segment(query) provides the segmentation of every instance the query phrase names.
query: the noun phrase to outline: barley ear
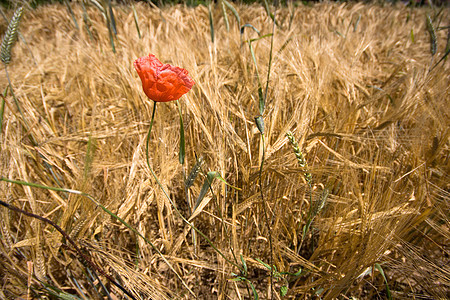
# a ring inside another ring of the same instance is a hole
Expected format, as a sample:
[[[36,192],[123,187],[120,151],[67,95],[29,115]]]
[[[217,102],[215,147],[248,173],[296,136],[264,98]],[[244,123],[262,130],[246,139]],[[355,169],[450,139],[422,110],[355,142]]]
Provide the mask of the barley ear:
[[[309,171],[308,165],[303,153],[302,152],[292,132],[288,131],[286,135],[290,142],[300,167],[303,169],[304,175],[303,173],[305,180],[309,183],[307,184],[311,184],[312,176],[310,172]]]
[[[194,181],[198,175],[204,162],[204,161],[202,157],[200,157],[195,164],[190,172],[188,177],[185,182],[185,188],[187,189],[191,187],[193,185]]]
[[[10,63],[11,57],[11,50],[13,45],[17,38],[18,30],[18,28],[23,11],[23,7],[19,7],[15,12],[9,24],[4,37],[1,44],[1,49],[0,58],[2,62],[6,65]]]

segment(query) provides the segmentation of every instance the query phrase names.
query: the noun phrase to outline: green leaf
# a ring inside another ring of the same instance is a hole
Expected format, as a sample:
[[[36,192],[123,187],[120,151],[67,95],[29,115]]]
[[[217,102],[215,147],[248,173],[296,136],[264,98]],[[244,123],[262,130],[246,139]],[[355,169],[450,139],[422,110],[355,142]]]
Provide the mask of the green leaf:
[[[134,4],[132,4],[132,7],[134,19],[138,35],[139,39],[141,39],[141,35],[139,27],[139,23],[137,14]]]
[[[66,7],[68,10],[70,14],[76,28],[77,29],[79,29],[79,27],[74,14],[72,9],[68,1],[69,0],[65,0],[65,3]]]
[[[375,267],[381,274],[385,282],[387,294],[388,299],[391,300],[392,300],[392,297],[387,280],[387,279],[383,270],[380,264],[376,263],[375,262]]]
[[[226,5],[228,9],[230,9],[234,15],[238,24],[239,29],[240,27],[240,17],[238,13],[232,4],[225,0],[222,0],[222,4]]]
[[[5,98],[7,90],[7,88],[5,88],[4,95],[3,93],[0,107],[0,135],[1,135],[3,127],[4,107],[5,109]]]
[[[270,271],[272,270],[272,269],[269,265],[257,258],[255,259],[262,264]]]
[[[213,172],[208,172],[208,174],[207,176],[212,179],[212,178],[216,178],[223,182],[224,183],[228,186],[236,190],[237,190],[241,191],[242,189],[231,185],[221,176],[219,172],[215,171],[211,171]]]
[[[282,297],[286,296],[286,295],[288,291],[288,287],[286,286],[281,286],[280,289],[280,294]]]
[[[222,10],[223,14],[226,27],[227,32],[229,32],[230,28],[229,29],[229,24],[228,17],[226,12],[226,8],[224,2],[220,3],[222,4]]]
[[[245,272],[245,276],[246,275],[248,271],[246,262],[245,261],[241,253],[240,258]]]
[[[258,300],[259,298],[258,294],[253,284],[248,280],[247,281],[250,286],[252,290],[253,294],[255,300]]]
[[[254,30],[258,35],[261,35],[259,30],[252,25],[247,23],[248,24],[244,24],[241,28],[240,30],[241,36],[244,32],[245,28],[250,28]]]
[[[60,289],[45,282],[43,282],[44,287],[47,292],[58,299],[71,300],[81,300],[81,298],[71,294],[69,294],[61,290]]]
[[[84,2],[81,2],[81,6],[83,11],[83,20],[85,27],[86,30],[91,40],[94,40],[94,38],[90,29],[90,26],[92,26],[92,24],[87,13],[87,11]]]
[[[359,13],[358,18],[356,22],[354,27],[353,32],[356,32],[357,30],[357,28],[361,19],[361,13],[360,15]]]
[[[270,10],[267,0],[264,0],[265,4],[265,8],[266,12],[268,15],[277,26],[279,26],[276,20],[275,21],[275,16],[274,14],[270,12]]]
[[[209,16],[210,27],[211,39],[212,43],[214,43],[214,31],[213,18],[211,9],[211,5],[208,6]]]
[[[108,6],[110,18],[110,24],[112,28],[113,32],[116,37],[117,34],[117,29],[114,14],[112,7],[111,0],[109,0]]]
[[[291,275],[295,276],[299,276],[302,272],[302,269],[300,269],[295,273]]]
[[[235,282],[245,281],[248,279],[239,276],[231,279],[229,280]]]

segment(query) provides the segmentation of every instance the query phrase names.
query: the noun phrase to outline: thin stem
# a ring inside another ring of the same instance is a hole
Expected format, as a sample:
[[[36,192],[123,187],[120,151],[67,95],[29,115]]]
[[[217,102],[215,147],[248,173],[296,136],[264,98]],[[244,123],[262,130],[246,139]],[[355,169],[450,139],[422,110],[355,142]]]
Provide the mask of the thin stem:
[[[275,5],[275,10],[273,16],[273,26],[271,40],[271,44],[269,54],[269,59],[267,77],[265,91],[264,95],[264,99],[267,99],[268,89],[270,77],[271,68],[273,56],[273,51],[274,37],[276,21],[275,22],[276,12],[276,7]]]
[[[152,173],[153,173],[153,170],[150,165],[149,158],[149,145],[151,132],[153,124],[156,111],[156,107],[157,103],[158,102],[154,101],[153,112],[152,110],[152,115],[146,140],[146,158],[147,164],[149,167]],[[155,174],[154,177],[156,177]]]
[[[268,230],[269,237],[270,259],[269,264],[273,269],[273,247],[272,234],[269,221],[266,205],[268,205],[265,201],[264,197],[262,175],[265,157],[265,137],[264,133],[261,133],[262,145],[263,152],[262,155],[261,163],[259,171],[260,191],[260,193],[262,201],[265,221],[266,221],[266,225]],[[271,297],[272,300],[273,298],[273,273],[271,268],[270,273]]]
[[[192,228],[203,237],[218,254],[229,263],[234,266],[241,270],[240,266],[233,262],[224,255],[211,241],[208,237],[185,218],[177,208],[165,189],[159,180],[156,174],[150,164],[149,157],[149,146],[150,138],[156,110],[156,106],[157,102],[154,102],[154,105],[149,130],[147,135],[146,148],[146,156],[147,164],[155,180],[163,192],[166,197],[169,201],[176,212],[184,222]]]

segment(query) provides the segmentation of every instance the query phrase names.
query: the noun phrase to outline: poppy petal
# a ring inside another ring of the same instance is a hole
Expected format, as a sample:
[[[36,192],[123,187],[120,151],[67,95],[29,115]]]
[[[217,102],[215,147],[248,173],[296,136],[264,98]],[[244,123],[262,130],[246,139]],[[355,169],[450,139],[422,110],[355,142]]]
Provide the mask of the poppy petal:
[[[143,89],[148,98],[157,102],[166,102],[176,100],[189,91],[195,83],[188,75],[188,71],[182,68],[170,65],[171,64],[162,64],[152,53],[151,55],[139,58],[134,62],[134,66],[142,82]]]

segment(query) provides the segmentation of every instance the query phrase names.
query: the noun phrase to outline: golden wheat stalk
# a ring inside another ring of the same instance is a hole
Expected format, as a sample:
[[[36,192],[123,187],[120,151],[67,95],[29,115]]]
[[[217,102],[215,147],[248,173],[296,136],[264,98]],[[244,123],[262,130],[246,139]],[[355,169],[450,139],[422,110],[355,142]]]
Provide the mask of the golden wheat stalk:
[[[11,50],[13,45],[17,38],[18,30],[18,28],[23,11],[23,7],[19,7],[15,12],[9,24],[4,37],[1,44],[1,49],[0,58],[2,62],[6,65],[10,63],[11,57]]]

